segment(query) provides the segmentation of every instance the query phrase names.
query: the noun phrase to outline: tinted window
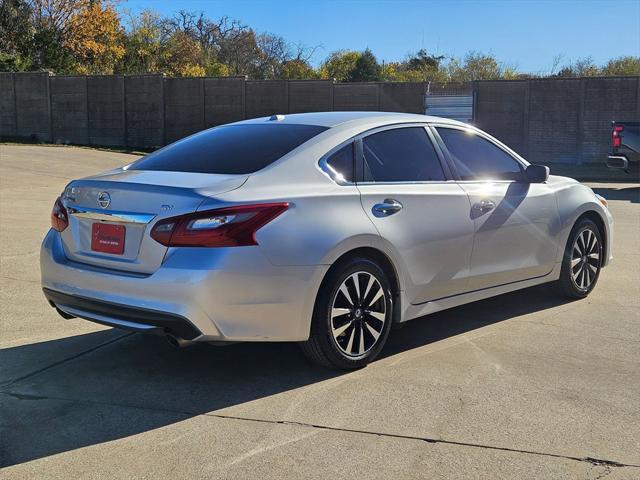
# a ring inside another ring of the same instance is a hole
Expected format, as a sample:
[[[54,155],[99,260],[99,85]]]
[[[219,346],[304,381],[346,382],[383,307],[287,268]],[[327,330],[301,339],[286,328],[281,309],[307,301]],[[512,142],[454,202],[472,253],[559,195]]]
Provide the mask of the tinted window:
[[[327,163],[335,172],[343,177],[347,181],[352,182],[354,178],[354,148],[352,142],[350,144],[342,148],[329,157]]]
[[[452,156],[457,171],[462,180],[490,179],[520,180],[522,171],[519,163],[507,153],[490,142],[472,132],[445,128],[436,128]]]
[[[364,138],[363,143],[365,162],[365,181],[373,181],[386,182],[445,180],[444,174],[435,150],[423,127],[412,127],[387,130]]]
[[[221,127],[208,130],[179,141],[148,155],[132,165],[132,170],[153,170],[224,174],[247,174],[260,170],[326,129],[326,127],[288,124],[247,124]]]

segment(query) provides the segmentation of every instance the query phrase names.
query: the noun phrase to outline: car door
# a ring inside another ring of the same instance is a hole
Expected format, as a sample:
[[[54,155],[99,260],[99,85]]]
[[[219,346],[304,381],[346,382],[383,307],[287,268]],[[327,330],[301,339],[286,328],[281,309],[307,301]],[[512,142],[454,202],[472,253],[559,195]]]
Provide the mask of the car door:
[[[524,178],[524,164],[490,137],[476,130],[447,126],[435,126],[435,130],[459,184],[469,196],[470,204],[468,215],[473,219],[475,229],[468,287],[469,291],[515,282],[546,275],[553,269],[557,250],[556,234],[559,230],[560,222],[554,191],[545,183],[525,183]]]
[[[386,127],[369,132],[359,140],[357,162],[361,171],[357,186],[361,194],[362,206],[382,237],[396,254],[401,272],[404,276],[404,287],[410,303],[417,304],[463,292],[466,288],[474,227],[473,221],[469,216],[469,201],[463,189],[451,178],[443,158],[432,142],[431,135],[424,125]]]

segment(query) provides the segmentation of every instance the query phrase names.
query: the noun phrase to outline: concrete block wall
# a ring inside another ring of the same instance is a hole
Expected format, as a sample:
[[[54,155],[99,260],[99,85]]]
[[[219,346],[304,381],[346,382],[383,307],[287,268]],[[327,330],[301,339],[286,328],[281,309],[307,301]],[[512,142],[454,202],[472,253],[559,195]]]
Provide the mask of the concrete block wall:
[[[0,73],[0,138],[12,138],[16,137],[17,126],[16,123],[16,103],[15,92],[14,73]]]
[[[164,79],[162,75],[137,75],[133,76],[125,76],[126,139],[126,145],[133,147],[158,147],[165,144],[164,120]]]
[[[324,80],[289,80],[249,81],[242,77],[206,78],[168,78],[161,75],[51,76],[46,73],[0,73],[0,138],[50,142],[155,148],[209,127],[254,117],[303,112],[341,110],[423,112],[425,83],[336,83]],[[474,83],[474,122],[509,145],[532,162],[546,163],[561,162],[577,163],[602,161],[610,147],[610,121],[640,120],[640,76],[574,79],[545,79],[506,81],[483,81]]]
[[[15,96],[16,136],[20,138],[25,138],[36,141],[51,141],[51,115],[50,106],[49,75],[45,73],[22,73],[13,75]]]
[[[425,83],[380,83],[380,110],[393,112],[400,111],[419,114],[424,113],[423,101],[426,90]]]
[[[120,75],[87,76],[87,97],[89,144],[94,145],[117,146],[125,146],[127,141],[126,128],[125,87],[125,77]]]
[[[597,158],[603,158],[609,153],[611,138],[610,130],[612,120],[625,121],[640,121],[640,78],[611,78],[608,82],[596,81],[599,79],[585,79],[583,87],[584,104],[582,122],[583,127],[582,144],[583,155],[586,159]]]
[[[526,81],[516,81],[512,82],[480,82],[476,89],[476,99],[474,107],[475,125],[495,136],[522,155],[527,157],[527,140],[524,129],[524,115],[527,98],[527,91],[528,85]]]
[[[580,87],[582,82],[578,79],[564,79],[551,82],[534,80],[529,81],[529,117],[528,156],[534,159],[546,162],[577,163],[581,161],[579,148],[581,97]]]
[[[357,83],[334,84],[333,110],[338,111],[377,111],[381,110],[380,93],[380,84],[376,83]]]
[[[221,78],[204,78],[204,108],[205,126],[208,128],[214,126],[233,122],[241,120],[245,118],[245,82],[244,77],[223,77]]]
[[[487,131],[512,147],[530,161],[537,163],[572,163],[603,162],[611,147],[611,121],[640,121],[640,77],[593,77],[572,79],[534,79],[522,81],[483,81],[475,83],[474,121],[477,126]]]
[[[57,143],[66,143],[89,144],[88,122],[87,87],[88,80],[86,76],[56,76],[49,79],[51,112],[52,142]]]
[[[204,78],[164,78],[164,120],[165,136],[164,143],[169,143],[204,129],[205,125]]]
[[[285,114],[288,113],[288,82],[284,80],[268,80],[264,81],[245,81],[245,118],[251,118],[267,116],[279,113]]]
[[[298,113],[324,111],[329,111],[333,110],[333,82],[329,80],[291,80],[288,85],[288,113]]]

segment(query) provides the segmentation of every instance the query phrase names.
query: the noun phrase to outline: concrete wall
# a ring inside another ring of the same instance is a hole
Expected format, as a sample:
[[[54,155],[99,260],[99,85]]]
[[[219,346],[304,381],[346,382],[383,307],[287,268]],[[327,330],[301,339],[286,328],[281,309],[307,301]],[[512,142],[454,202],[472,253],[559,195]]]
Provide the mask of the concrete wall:
[[[126,120],[125,97],[125,81],[124,76],[87,76],[87,93],[89,144],[95,145],[118,146],[126,145]]]
[[[164,78],[164,110],[165,142],[169,143],[204,129],[205,125],[204,92],[204,78]]]
[[[424,83],[380,83],[380,110],[393,112],[400,111],[419,114],[424,112],[423,100],[426,89]]]
[[[268,80],[266,81],[247,81],[245,84],[245,118],[252,118],[272,115],[279,113],[284,114],[288,113],[288,82],[284,80]]]
[[[16,136],[20,138],[25,138],[37,141],[51,141],[51,119],[49,87],[49,76],[45,73],[26,73],[24,74],[14,74],[14,78],[16,129]]]
[[[333,98],[333,110],[340,111],[377,111],[381,110],[380,99],[380,84],[376,83],[357,83],[353,83],[335,84]]]
[[[328,80],[300,80],[296,81],[290,81],[288,85],[288,113],[298,113],[324,111],[329,111],[333,110],[333,82]]]
[[[245,92],[244,77],[226,77],[222,78],[204,78],[204,100],[205,126],[208,127],[229,123],[241,120],[245,118]]]
[[[208,78],[167,78],[161,75],[113,76],[50,76],[46,73],[0,73],[0,137],[51,142],[155,148],[206,128],[247,118],[300,112],[342,110],[423,112],[426,85],[422,83],[353,83],[337,84],[324,80],[297,80],[249,81],[242,77]],[[483,81],[474,83],[474,122],[506,143],[533,162],[601,162],[609,149],[611,120],[640,120],[640,76],[574,79],[541,79],[517,81]],[[451,87],[431,84],[432,93]],[[452,87],[469,89],[468,85]]]
[[[16,132],[17,128],[16,121],[16,106],[14,74],[10,73],[0,73],[0,138],[12,138],[16,137]]]
[[[56,76],[49,79],[51,113],[52,141],[56,143],[66,143],[89,144],[88,124],[87,85],[89,79],[85,76]]]
[[[640,121],[640,77],[592,77],[575,79],[536,79],[521,81],[507,81],[479,82],[475,83],[475,124],[509,145],[532,162],[543,163],[571,163],[602,162],[611,148],[611,120]]]
[[[126,145],[132,147],[144,147],[151,148],[165,145],[164,118],[164,78],[160,75],[137,75],[135,76],[125,76],[126,139]]]

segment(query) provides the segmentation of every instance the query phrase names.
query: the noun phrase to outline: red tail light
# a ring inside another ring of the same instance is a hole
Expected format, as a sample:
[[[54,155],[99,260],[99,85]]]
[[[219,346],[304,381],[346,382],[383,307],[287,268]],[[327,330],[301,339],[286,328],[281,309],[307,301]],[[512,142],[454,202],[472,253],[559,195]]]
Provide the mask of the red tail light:
[[[65,230],[68,226],[68,214],[62,202],[60,197],[58,197],[55,202],[51,214],[51,225],[54,230],[61,232]]]
[[[613,148],[617,148],[621,146],[621,142],[622,136],[621,134],[624,130],[624,126],[619,124],[613,124],[612,136]]]
[[[165,246],[219,247],[258,245],[255,236],[256,231],[288,209],[289,203],[271,203],[267,204],[244,205],[205,211],[168,218],[157,222],[151,230],[151,237]]]

